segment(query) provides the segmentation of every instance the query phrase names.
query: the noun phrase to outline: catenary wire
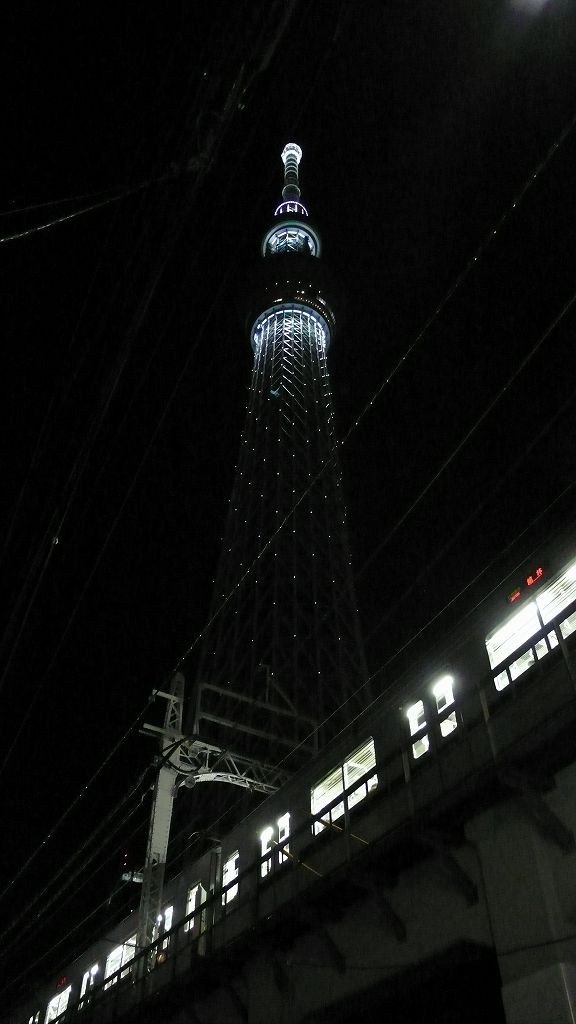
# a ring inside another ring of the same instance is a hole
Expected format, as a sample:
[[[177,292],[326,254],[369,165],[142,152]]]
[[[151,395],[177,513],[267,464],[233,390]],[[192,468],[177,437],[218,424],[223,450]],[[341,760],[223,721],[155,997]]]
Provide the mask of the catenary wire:
[[[392,371],[379,386],[376,392],[364,408],[340,443],[342,445],[347,441],[362,419],[373,405],[384,389],[405,361],[407,357],[421,340],[431,324],[445,307],[449,300],[455,293],[476,262],[479,254],[483,254],[495,235],[509,216],[511,212],[522,200],[534,181],[546,166],[563,141],[567,138],[576,123],[576,115],[566,127],[540,163],[536,171],[529,178],[498,222],[497,228],[490,233],[449,288],[444,298],[408,347]],[[199,632],[194,641],[176,664],[173,672],[178,670],[206,633],[217,616],[223,609],[251,571],[254,565],[258,562],[290,517],[290,511],[261,549],[259,554],[215,612],[205,627]],[[303,500],[306,490],[294,505],[292,511]],[[318,478],[325,470],[329,460],[317,474]],[[19,878],[25,867],[18,872]],[[524,357],[523,366],[528,357]],[[576,298],[575,294],[569,304]],[[535,345],[539,348],[540,341]],[[314,480],[307,490],[314,484]]]
[[[14,631],[14,626],[22,604],[26,597],[26,592],[30,586],[30,581],[41,560],[44,562],[40,571],[41,577],[43,576],[54,550],[52,539],[58,536],[57,517],[58,513],[55,511],[45,530],[43,538],[40,543],[32,564],[24,579],[19,596],[12,604],[12,610],[10,618],[5,630],[2,644],[3,648],[10,637],[10,633]],[[28,475],[34,467],[34,463],[38,460],[39,448],[42,438],[45,433],[46,422],[50,417],[52,402],[45,418]],[[27,619],[43,579],[40,578],[35,586],[27,608],[24,613],[24,618]],[[192,114],[196,111],[202,84],[202,78],[196,86],[192,100]],[[112,300],[116,295],[120,286],[121,275],[117,275],[112,295]],[[77,365],[71,379],[68,383],[67,390],[64,395],[69,391],[79,371],[79,366]],[[74,491],[78,485],[79,480],[74,481],[70,476],[64,489],[72,487]],[[146,225],[140,232],[143,241],[140,245],[136,244],[134,248],[138,252],[142,247],[146,230]],[[161,178],[149,179],[150,183],[154,181],[167,180],[177,174],[165,175]],[[9,529],[5,538],[4,547],[4,553],[10,541],[11,529]],[[73,472],[77,470],[79,458],[86,449],[86,441],[81,453],[77,456]],[[18,499],[12,519],[12,525],[17,516],[20,499]],[[25,625],[25,620],[21,625],[15,645],[16,646]],[[104,319],[99,316],[100,334],[104,329]],[[167,73],[165,70],[161,84],[164,86],[167,78]],[[166,149],[170,140],[170,131],[167,131]],[[108,233],[108,240],[115,222],[112,221]],[[80,315],[80,320],[85,310],[86,301]],[[162,163],[162,159],[159,155],[156,163]],[[182,110],[187,100],[183,99],[182,104]],[[69,349],[73,347],[74,335]],[[94,274],[98,272],[99,266],[97,265]],[[78,331],[79,323],[76,328],[75,335]],[[62,396],[60,402],[61,405],[64,399]],[[22,491],[26,485],[27,476]],[[89,291],[94,283],[93,279]],[[174,52],[175,44],[171,51]],[[72,491],[71,498],[75,495]],[[143,181],[142,185],[147,184]],[[195,76],[191,75],[191,79]]]
[[[30,918],[19,931],[17,936],[11,940],[10,949],[0,953],[0,960],[13,953],[27,943],[26,936],[33,931],[35,938],[41,929],[45,928],[54,917],[63,910],[67,903],[77,895],[92,879],[98,875],[104,865],[114,858],[121,850],[145,828],[148,822],[144,821],[138,825],[101,859],[95,869],[89,874],[83,873],[95,858],[99,856],[113,838],[131,819],[140,810],[142,803],[142,796],[136,804],[112,830],[75,872],[68,882],[42,908],[40,912]],[[32,908],[40,897],[37,897],[27,905],[22,918],[28,917]],[[64,895],[65,891],[70,888],[72,877],[74,880],[81,876],[80,884]],[[57,899],[57,907],[48,912]],[[110,895],[105,902],[109,904],[112,898]]]
[[[230,119],[235,111],[234,103],[230,101],[232,95],[244,95],[260,72],[264,70],[287,25],[295,10],[296,4],[293,0],[285,11],[273,40],[260,62],[243,83],[241,74],[228,94],[224,107],[224,112],[228,117],[223,116],[219,134],[211,140],[212,155],[208,154],[202,162],[202,174],[198,177],[202,179],[210,168],[216,152],[220,145]],[[50,524],[44,539],[47,550],[40,573],[33,591],[0,681],[2,687],[14,659],[17,647],[26,625],[32,606],[37,595],[63,526],[63,522],[68,513],[89,454],[89,446],[85,452],[84,464],[76,473],[77,467],[74,468],[75,478],[72,491],[69,495],[64,512],[60,517],[60,522],[52,529]],[[1,774],[14,747],[14,742],[0,769]],[[259,39],[260,43],[264,38],[264,29],[261,25]],[[110,535],[105,539],[105,545],[109,543]],[[30,707],[26,714],[26,721],[29,717]],[[146,456],[150,449],[150,445],[146,451]],[[137,469],[137,475],[142,467]]]
[[[369,400],[354,420],[342,439],[337,442],[336,450],[342,449],[371,409],[414,351],[418,349],[430,329],[475,267],[489,249],[505,224],[547,167],[558,150],[576,127],[576,113],[561,131],[533,172],[529,176],[497,221],[471,255],[461,271],[452,282],[443,297],[390,371],[384,377]],[[210,617],[208,621],[176,663],[171,674],[178,671],[204,638],[216,620],[259,563],[276,538],[286,526],[295,512],[335,459],[333,455],[326,459],[316,474],[262,546],[258,553]],[[561,319],[576,298],[576,292],[558,318]],[[409,511],[413,510],[419,499],[415,500]],[[444,470],[442,466],[437,476]],[[520,365],[522,369],[527,360]]]
[[[373,398],[368,404],[365,411],[367,411],[372,405],[376,397],[377,398],[378,397],[381,390],[385,385],[390,378],[388,378],[382,385],[380,389]],[[445,299],[445,303],[454,293],[454,288],[448,295],[446,301]],[[364,414],[364,411],[359,418],[357,420],[355,425],[357,425]],[[553,153],[553,148],[557,148],[558,147],[558,143],[552,147],[552,151]],[[406,355],[407,354],[409,354],[409,350],[405,355],[402,360],[403,362]],[[518,203],[518,198],[516,204],[512,204],[512,206],[516,206]],[[442,304],[440,308],[439,306],[439,312],[442,307],[444,306]],[[345,440],[349,434],[349,430],[348,433],[344,439]],[[456,287],[459,285],[460,281],[458,281]],[[397,370],[393,371],[393,376],[396,371]],[[418,339],[418,341],[421,337],[421,334]],[[523,194],[519,197],[522,198]],[[478,258],[476,255],[475,260]],[[535,178],[536,176],[537,175],[532,176]],[[339,443],[343,443],[345,441],[343,441]],[[544,163],[541,165],[544,166]],[[427,327],[424,328],[427,330]],[[531,183],[530,181],[529,184]]]
[[[99,410],[93,423],[87,440],[80,455],[80,461],[75,463],[70,481],[71,489],[68,494],[64,509],[53,532],[53,536],[56,540],[61,533],[88,460],[93,442],[100,429],[125,367],[135,334],[139,330],[154,295],[176,236],[180,233],[183,217],[173,224],[170,238],[164,244],[164,253],[158,269],[149,284],[144,299],[136,311],[132,328],[124,342],[110,377],[110,384],[103,407]],[[196,191],[209,170],[226,131],[235,112],[234,99],[240,87],[240,80],[237,79],[228,93],[224,107],[224,113],[219,133],[213,137],[206,153],[202,170],[197,175],[194,192],[187,198],[187,209],[191,207],[196,197]],[[54,551],[55,543],[48,541],[49,545],[43,561],[43,565],[14,641],[0,680],[0,689],[3,686],[12,665],[31,610]],[[0,769],[1,773],[14,746],[13,744]],[[165,411],[169,409],[173,396]],[[106,547],[109,540],[110,534],[105,542]],[[146,456],[150,448],[150,444],[146,450]],[[137,476],[142,467],[137,470]],[[184,366],[188,366],[189,359]],[[28,711],[25,720],[29,717]]]
[[[136,729],[155,697],[153,692],[138,713],[116,743],[98,766],[87,782],[81,789],[43,839],[35,848],[16,873],[0,893],[0,900],[8,893],[34,861],[39,853],[44,849],[67,819],[86,793],[100,776],[117,752],[121,749],[128,738]]]
[[[417,575],[410,585],[395,601],[393,607],[384,614],[366,637],[366,643],[370,641],[397,608],[402,605],[432,570],[442,559],[446,553],[453,545],[466,531],[479,514],[491,503],[504,486],[532,453],[543,438],[567,411],[576,398],[575,389],[542,427],[537,434],[523,449],[519,456],[508,467],[505,473],[492,487],[488,497],[476,505],[471,513],[457,529],[453,532],[445,545],[431,559],[427,561],[425,569]],[[363,571],[363,566],[359,573]]]
[[[26,918],[30,911],[49,891],[54,881],[67,874],[65,882],[58,890],[45,900],[42,908],[37,916],[39,917],[46,912],[66,889],[84,870],[98,854],[103,845],[107,844],[108,838],[100,846],[92,847],[84,861],[71,870],[72,865],[104,830],[108,828],[115,817],[143,786],[146,782],[147,778],[153,767],[152,761],[140,774],[130,789],[75,851],[71,857],[61,866],[56,874],[44,887],[9,924],[4,931],[4,937],[8,935]],[[112,837],[115,833],[116,829],[124,824],[127,819],[123,819],[119,826],[115,826],[107,836]],[[130,816],[139,809],[140,801],[133,808]],[[37,922],[35,917],[32,922]],[[9,952],[5,951],[4,956]]]
[[[446,603],[442,609],[438,612],[397,651],[373,673],[357,690],[361,690],[365,686],[377,675],[385,669],[436,620],[470,588],[475,585],[482,576],[527,532],[544,516],[548,513],[551,508],[573,487],[576,481],[573,481],[536,517],[502,550],[483,568],[481,572]],[[231,810],[228,808],[201,831],[202,836],[211,833]],[[340,710],[336,708],[325,720],[320,727]],[[180,833],[173,837],[173,842],[185,833],[188,829],[182,829]],[[198,840],[200,834],[195,834],[192,844],[187,849],[191,849]],[[42,961],[48,955],[48,951],[40,957],[31,967]],[[61,946],[68,935],[56,944]],[[467,614],[466,618],[473,614],[474,608]],[[353,695],[352,695],[341,705],[344,706]],[[499,584],[493,588],[492,593],[498,588]],[[277,763],[278,768],[284,759]],[[376,703],[377,698],[370,703]],[[17,977],[22,977],[27,971]],[[295,751],[300,743],[294,747]],[[168,863],[173,862],[170,857]],[[12,981],[8,987],[12,988]]]
[[[132,483],[114,523],[111,529],[113,529],[116,521],[120,516],[140,473],[149,449],[152,445],[158,432],[161,428],[179,386],[188,369],[194,350],[193,348],[190,352],[166,406],[143,458],[140,463]],[[220,297],[220,293],[223,289],[227,281],[227,277],[221,280],[220,287],[214,298],[211,308],[206,318],[205,324],[199,333],[201,335],[212,314],[212,311],[218,303]],[[1,899],[27,868],[34,858],[34,853],[25,863],[16,875],[0,895]],[[59,821],[55,827],[45,838],[41,845],[44,846],[52,836],[54,832],[67,815],[68,811]],[[5,760],[4,765],[17,741],[28,716],[28,713],[25,719],[18,734],[15,738],[11,748]],[[90,581],[104,550],[102,548],[97,562],[93,569],[85,588],[81,595],[81,598]],[[74,803],[69,809],[69,812],[76,804],[90,784],[89,782]],[[139,714],[137,721],[141,718],[153,697],[151,697],[146,704],[144,709]],[[105,542],[105,547],[111,535],[110,530]],[[109,756],[111,758],[118,748],[118,745]],[[134,723],[129,732],[134,730],[136,723]],[[67,628],[69,629],[71,622],[69,622]],[[198,338],[197,344],[198,346],[200,338]]]
[[[42,964],[48,956],[63,945],[77,932],[83,927],[104,908],[109,905],[110,897],[107,897],[91,910],[77,923],[68,929],[65,934],[58,940],[52,943],[50,949],[41,954],[34,960],[27,964],[25,968],[17,975],[11,978],[4,987],[0,991],[0,995],[4,995],[15,987],[19,981],[28,976],[30,972]],[[127,909],[133,900],[129,897],[123,902],[122,909]],[[101,936],[101,929],[99,928],[97,934]]]

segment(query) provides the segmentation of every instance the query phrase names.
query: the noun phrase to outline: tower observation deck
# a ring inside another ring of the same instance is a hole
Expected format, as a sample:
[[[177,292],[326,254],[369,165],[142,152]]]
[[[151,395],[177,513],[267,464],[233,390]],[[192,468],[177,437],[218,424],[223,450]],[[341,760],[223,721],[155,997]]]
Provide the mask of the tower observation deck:
[[[284,185],[273,223],[262,239],[261,262],[249,288],[247,324],[254,357],[249,399],[213,600],[212,622],[201,651],[194,694],[194,734],[219,748],[275,763],[287,754],[287,765],[296,766],[336,731],[358,708],[357,698],[338,711],[366,677],[351,568],[327,358],[334,331],[333,282],[321,263],[321,239],[300,199],[299,168],[302,150],[291,142],[283,148]]]

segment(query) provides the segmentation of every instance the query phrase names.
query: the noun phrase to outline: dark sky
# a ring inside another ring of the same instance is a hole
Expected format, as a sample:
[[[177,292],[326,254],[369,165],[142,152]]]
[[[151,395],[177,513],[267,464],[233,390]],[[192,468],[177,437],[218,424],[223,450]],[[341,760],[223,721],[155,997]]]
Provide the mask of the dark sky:
[[[4,889],[63,814],[204,625],[239,440],[252,356],[243,326],[242,285],[280,193],[282,145],[300,142],[302,195],[323,235],[324,255],[341,282],[340,326],[330,355],[339,435],[343,437],[465,270],[462,282],[347,440],[342,458],[358,598],[374,670],[537,518],[575,480],[573,310],[521,366],[576,289],[574,269],[576,131],[562,134],[576,113],[576,10],[571,0],[446,0],[422,4],[380,0],[171,4],[148,13],[120,7],[113,17],[91,1],[13,14],[5,35],[9,102],[4,129],[2,235],[31,232],[3,243],[4,467],[2,578],[8,598],[2,626],[2,714],[6,760],[0,777],[5,819]],[[150,742],[134,733],[4,899],[5,921],[18,917],[137,778],[153,753]],[[10,979],[113,891],[123,856],[111,845],[101,870],[53,917],[64,893],[25,936],[6,969]],[[574,503],[570,490],[528,537],[564,522]],[[130,894],[124,889],[87,924],[82,934],[98,933]],[[64,946],[34,970],[39,979],[67,962]],[[421,500],[416,500],[481,416],[481,423]],[[38,232],[33,228],[113,198],[92,211]],[[142,855],[141,834],[126,844],[134,868]]]

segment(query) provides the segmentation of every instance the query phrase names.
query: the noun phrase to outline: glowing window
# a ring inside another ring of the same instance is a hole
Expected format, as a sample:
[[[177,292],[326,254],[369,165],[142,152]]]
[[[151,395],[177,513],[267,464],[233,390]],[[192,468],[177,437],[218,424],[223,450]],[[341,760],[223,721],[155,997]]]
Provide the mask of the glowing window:
[[[453,685],[454,681],[452,675],[445,675],[438,680],[433,686],[432,691],[436,701],[436,708],[439,716],[440,734],[444,738],[451,734],[457,727],[457,717],[456,710],[448,711],[448,709],[453,708],[455,700],[453,690]]]
[[[283,844],[282,849],[278,850],[277,860],[278,866],[289,860],[289,844],[285,842],[288,838],[290,833],[290,814],[287,812],[277,820],[276,827],[276,831],[272,825],[263,830],[260,836],[261,856],[267,858],[261,862],[261,877],[266,877],[271,871],[273,866],[274,850],[279,844]]]
[[[509,685],[510,681],[508,674],[506,671],[497,674],[494,678],[494,682],[496,690],[501,691]]]
[[[546,624],[559,615],[562,611],[576,600],[576,561],[568,567],[556,581],[550,584],[537,595],[536,601],[544,623]]]
[[[436,700],[437,710],[439,714],[454,704],[453,685],[453,677],[449,675],[445,675],[431,688]]]
[[[261,862],[261,877],[266,877],[270,872],[272,868],[272,858],[271,853],[272,849],[273,837],[274,832],[272,827],[265,828],[260,836],[261,850],[261,855],[267,858]]]
[[[68,986],[67,988],[57,994],[49,1001],[46,1012],[45,1020],[45,1024],[49,1024],[49,1022],[54,1020],[64,1013],[68,1005],[71,992],[71,986]]]
[[[223,906],[230,904],[236,897],[238,893],[238,884],[231,884],[238,878],[239,870],[239,851],[235,851],[224,864],[223,869],[222,884],[226,890],[222,896],[222,902]]]
[[[430,749],[430,743],[428,734],[422,732],[426,727],[425,708],[421,699],[406,709],[406,714],[409,724],[410,736],[415,739],[412,744],[412,754],[414,759],[418,759]]]
[[[185,915],[187,918],[194,913],[199,903],[199,898],[201,886],[198,883],[188,889]],[[187,932],[193,929],[194,925],[194,918],[192,918],[184,924],[184,931]]]
[[[82,1008],[84,997],[89,993],[90,989],[94,986],[99,969],[98,963],[95,963],[89,970],[84,973],[82,980],[80,994],[80,1000],[79,1007]]]
[[[576,612],[574,612],[563,621],[560,625],[560,631],[563,638],[566,638],[573,633],[576,629]],[[556,644],[558,641],[556,637]]]
[[[169,906],[164,909],[163,915],[161,915],[159,922],[159,926],[162,925],[162,929],[164,933],[169,932],[172,926],[173,914],[173,906]],[[170,939],[168,936],[162,943],[162,949],[167,949],[169,945]]]
[[[486,638],[486,647],[491,667],[495,668],[505,660],[541,629],[541,625],[535,602],[530,602],[512,616],[500,627]]]
[[[424,705],[421,699],[414,704],[407,708],[406,713],[409,723],[410,735],[413,736],[417,734],[422,728],[426,727],[425,712]]]
[[[311,790],[311,810],[313,815],[317,815],[343,792],[354,787],[347,795],[348,806],[352,807],[366,797],[368,793],[378,785],[377,773],[372,770],[376,768],[374,742],[371,738],[348,756],[345,762],[334,769]],[[344,801],[340,801],[331,808],[321,820],[314,822],[313,831],[315,835],[344,814]],[[369,772],[373,772],[363,782],[357,782]]]
[[[289,860],[289,844],[284,840],[287,840],[290,834],[290,813],[286,812],[277,822],[278,830],[278,840],[279,844],[285,843],[279,851],[279,864],[283,864]]]
[[[531,648],[510,664],[509,669],[510,676],[513,681],[526,671],[534,664],[536,659],[535,657],[534,650]]]
[[[30,1016],[28,1024],[39,1024],[40,1018],[40,1011],[39,1009],[36,1013],[31,1016]]]
[[[105,979],[109,978],[119,970],[122,964],[122,958],[123,946],[118,946],[113,949],[107,958],[105,968]],[[115,977],[105,985],[105,989],[116,983],[119,978]]]
[[[108,988],[118,981],[118,977],[117,972],[134,958],[136,950],[136,935],[132,935],[126,942],[112,950],[106,961],[104,977],[106,979],[111,978],[104,987]],[[129,973],[129,969],[121,972],[120,977],[123,978]],[[114,977],[110,976],[117,975]]]

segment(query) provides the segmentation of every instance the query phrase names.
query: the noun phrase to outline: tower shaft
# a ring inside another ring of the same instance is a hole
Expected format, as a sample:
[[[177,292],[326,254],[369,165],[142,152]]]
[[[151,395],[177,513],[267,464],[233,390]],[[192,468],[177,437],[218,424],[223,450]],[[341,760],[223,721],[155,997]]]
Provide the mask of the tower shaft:
[[[256,314],[251,331],[254,360],[248,406],[213,602],[214,621],[203,646],[197,677],[194,732],[225,750],[234,749],[271,762],[287,755],[289,764],[298,764],[351,716],[351,705],[334,714],[366,677],[353,587],[327,359],[334,320],[319,262],[320,242],[299,199],[297,168],[301,151],[291,143],[285,148],[285,198],[277,212],[281,219],[264,239],[264,258],[252,303]]]

